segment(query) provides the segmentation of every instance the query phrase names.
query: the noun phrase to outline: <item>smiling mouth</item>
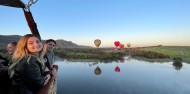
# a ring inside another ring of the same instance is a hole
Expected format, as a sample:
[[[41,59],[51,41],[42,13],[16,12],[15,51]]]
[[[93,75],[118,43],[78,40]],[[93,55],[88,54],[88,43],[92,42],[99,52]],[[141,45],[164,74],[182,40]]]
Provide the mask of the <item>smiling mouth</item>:
[[[34,47],[36,48],[32,48],[35,49],[40,49],[40,47]]]

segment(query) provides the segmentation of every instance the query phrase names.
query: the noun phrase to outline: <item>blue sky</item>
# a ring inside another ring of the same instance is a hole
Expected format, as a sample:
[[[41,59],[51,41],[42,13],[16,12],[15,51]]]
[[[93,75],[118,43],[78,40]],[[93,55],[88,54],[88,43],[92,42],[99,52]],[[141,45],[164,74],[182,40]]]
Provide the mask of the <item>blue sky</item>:
[[[95,47],[94,42],[95,39],[101,39],[102,43],[100,47],[114,47],[114,41],[119,41],[126,46],[126,44],[130,42],[133,47],[140,46],[168,45],[185,46],[190,46],[190,0],[61,0],[51,1],[43,0],[39,0],[36,4],[32,5],[30,9],[37,24],[41,35],[42,39],[47,39],[51,38],[56,39],[62,39],[73,42],[79,45],[85,45]],[[11,35],[15,34],[20,35],[24,35],[31,32],[28,27],[22,10],[23,9],[0,6],[0,27],[1,25],[0,35]]]

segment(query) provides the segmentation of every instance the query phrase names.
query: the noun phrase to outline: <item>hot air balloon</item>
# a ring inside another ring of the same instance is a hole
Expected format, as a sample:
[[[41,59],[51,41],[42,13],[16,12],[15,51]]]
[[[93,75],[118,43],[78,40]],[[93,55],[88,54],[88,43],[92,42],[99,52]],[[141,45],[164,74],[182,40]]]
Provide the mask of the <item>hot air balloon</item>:
[[[100,75],[101,73],[101,69],[97,66],[95,70],[94,69],[94,73],[97,75]]]
[[[124,49],[124,44],[119,44],[120,49]]]
[[[130,47],[131,45],[131,43],[127,43],[127,46]]]
[[[114,46],[113,48],[112,46],[111,50],[115,50]]]
[[[94,45],[95,43],[96,47],[99,47],[101,43],[101,40],[100,39],[96,39],[95,41],[94,39]]]
[[[118,66],[116,67],[115,68],[115,72],[120,72],[120,68]]]
[[[119,41],[115,41],[114,43],[116,47],[118,47],[120,43]]]

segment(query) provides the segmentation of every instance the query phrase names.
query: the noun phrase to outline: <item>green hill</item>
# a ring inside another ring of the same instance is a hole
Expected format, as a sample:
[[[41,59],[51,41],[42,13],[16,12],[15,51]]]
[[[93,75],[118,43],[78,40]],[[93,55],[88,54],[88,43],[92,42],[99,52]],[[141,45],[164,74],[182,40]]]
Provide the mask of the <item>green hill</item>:
[[[159,53],[160,53],[171,56],[172,58],[175,57],[179,57],[183,59],[183,61],[190,63],[190,46],[159,46],[155,47],[147,47],[141,48],[142,50],[149,51],[153,51]]]

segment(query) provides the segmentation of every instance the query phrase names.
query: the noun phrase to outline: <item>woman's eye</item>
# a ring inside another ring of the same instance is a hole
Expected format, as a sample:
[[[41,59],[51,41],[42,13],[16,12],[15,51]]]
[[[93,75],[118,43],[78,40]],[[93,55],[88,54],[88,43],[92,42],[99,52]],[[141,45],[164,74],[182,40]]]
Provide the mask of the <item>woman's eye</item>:
[[[34,43],[30,43],[28,44],[32,44]]]

